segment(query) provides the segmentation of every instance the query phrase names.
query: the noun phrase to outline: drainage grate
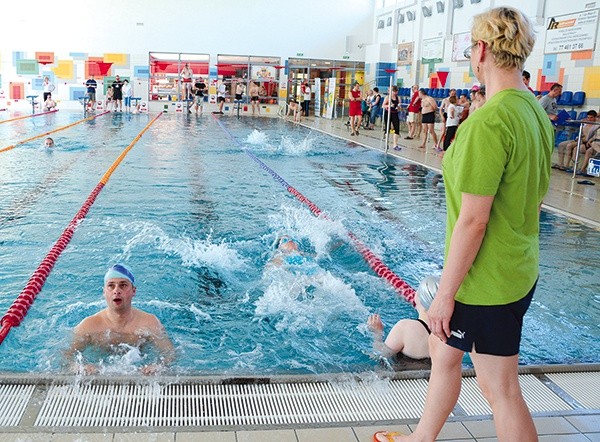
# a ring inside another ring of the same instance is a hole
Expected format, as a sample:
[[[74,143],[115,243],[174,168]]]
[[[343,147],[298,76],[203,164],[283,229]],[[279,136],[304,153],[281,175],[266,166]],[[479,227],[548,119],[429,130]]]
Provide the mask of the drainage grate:
[[[34,390],[36,386],[32,385],[4,384],[6,385],[0,385],[0,426],[14,426],[18,425]]]
[[[520,375],[519,380],[524,398],[531,412],[543,412],[565,410],[569,410],[573,409],[569,405],[550,390],[538,379],[533,375]],[[493,414],[487,402],[483,396],[475,378],[473,377],[464,377],[462,383],[461,392],[458,403],[464,409],[467,414],[472,416]]]
[[[585,407],[591,409],[600,409],[600,395],[597,393],[600,392],[600,372],[578,372],[576,373],[551,373],[545,374],[548,378],[581,404]]]
[[[145,426],[231,426],[284,424],[319,424],[364,421],[376,421],[418,417],[423,407],[427,384],[423,378],[375,383],[350,383],[346,384],[324,383],[259,384],[225,385],[216,384],[120,385],[56,385],[49,387],[46,399],[35,422],[34,426],[77,426],[82,427]]]

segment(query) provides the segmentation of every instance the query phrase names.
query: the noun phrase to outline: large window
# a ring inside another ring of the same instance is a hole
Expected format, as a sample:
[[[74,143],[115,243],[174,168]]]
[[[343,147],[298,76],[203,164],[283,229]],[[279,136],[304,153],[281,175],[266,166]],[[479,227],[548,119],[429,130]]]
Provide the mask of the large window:
[[[243,90],[242,95],[245,102],[250,101],[250,95],[258,94],[260,103],[267,104],[273,104],[277,103],[279,91],[279,71],[283,68],[280,57],[270,57],[235,55],[223,55],[219,54],[217,57],[217,68],[218,82],[226,84],[227,94],[228,97],[233,97],[237,90]]]
[[[177,101],[183,98],[182,76],[181,74],[187,64],[193,75],[193,81],[202,76],[206,83],[209,72],[210,55],[206,54],[166,53],[152,52],[149,55],[150,76],[149,81],[149,100],[154,101]]]

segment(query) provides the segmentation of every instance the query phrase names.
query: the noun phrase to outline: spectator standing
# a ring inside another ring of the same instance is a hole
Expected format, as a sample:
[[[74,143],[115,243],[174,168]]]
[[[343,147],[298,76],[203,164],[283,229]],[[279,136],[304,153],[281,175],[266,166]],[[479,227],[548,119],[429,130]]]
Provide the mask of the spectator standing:
[[[122,101],[123,97],[122,92],[123,83],[118,74],[112,84],[113,96],[113,103],[116,111],[121,112],[123,104]]]
[[[491,407],[498,441],[534,442],[538,440],[535,425],[521,391],[518,375],[519,351],[524,316],[530,305],[539,275],[540,206],[549,186],[551,157],[554,138],[552,126],[537,102],[522,82],[522,66],[534,47],[535,35],[533,26],[522,12],[512,8],[500,7],[474,16],[468,56],[472,70],[480,82],[486,85],[488,100],[485,106],[468,118],[443,160],[443,168],[447,206],[447,223],[444,267],[437,294],[428,311],[431,334],[429,341],[432,366],[422,418],[411,436],[392,435],[381,432],[374,435],[374,441],[434,441],[459,398],[462,378],[462,363],[465,352],[469,352],[481,391]]]
[[[407,120],[409,128],[409,132],[405,139],[411,140],[419,137],[420,133],[419,127],[421,123],[421,98],[420,98],[418,85],[413,85],[411,89],[412,93],[411,100],[408,107],[408,115]]]
[[[48,76],[45,76],[43,82],[43,98],[44,102],[46,101],[51,94],[55,89],[55,85],[51,82],[50,81]]]
[[[87,88],[86,92],[89,100],[88,106],[92,110],[95,108],[97,83],[94,77],[94,75],[90,75],[90,78],[87,80],[85,84]]]
[[[426,149],[428,134],[431,134],[435,146],[439,143],[434,129],[435,121],[435,114],[437,109],[437,105],[434,99],[428,95],[423,87],[419,91],[421,101],[422,123],[424,127],[423,139],[422,144],[418,147]]]
[[[195,111],[197,115],[199,110],[201,115],[202,114],[204,98],[204,92],[206,88],[206,85],[200,76],[194,85],[193,91],[195,95]]]
[[[382,105],[381,95],[379,94],[379,90],[376,86],[373,90],[373,96],[371,105],[370,110],[370,123],[368,129],[373,130]]]
[[[310,105],[312,96],[311,95],[311,89],[309,84],[308,81],[305,81],[302,86],[303,101],[302,104],[303,112],[305,117],[309,116]]]
[[[127,79],[126,78],[123,82],[122,92],[124,104],[124,108],[126,112],[131,112],[131,101],[133,94],[133,89],[131,85]]]

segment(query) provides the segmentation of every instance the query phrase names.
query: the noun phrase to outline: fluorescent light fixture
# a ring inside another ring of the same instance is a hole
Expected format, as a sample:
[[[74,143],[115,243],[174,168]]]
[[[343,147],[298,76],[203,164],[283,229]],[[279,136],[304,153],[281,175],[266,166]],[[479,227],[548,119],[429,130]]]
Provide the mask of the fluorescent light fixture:
[[[438,14],[439,13],[444,13],[445,7],[445,3],[442,1],[437,1],[436,5]]]
[[[455,9],[462,8],[463,6],[463,0],[453,0],[453,5]]]
[[[427,7],[428,6],[424,6],[423,5],[422,10],[424,17],[428,17],[432,16],[432,12],[431,8]]]
[[[416,13],[413,11],[407,11],[406,16],[407,14],[407,20],[410,21],[414,21],[416,17]]]

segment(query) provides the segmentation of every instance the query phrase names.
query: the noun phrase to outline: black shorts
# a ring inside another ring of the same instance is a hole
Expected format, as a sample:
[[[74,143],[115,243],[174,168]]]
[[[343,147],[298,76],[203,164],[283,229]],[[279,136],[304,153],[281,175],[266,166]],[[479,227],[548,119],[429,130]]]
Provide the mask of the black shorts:
[[[259,102],[260,98],[259,100],[259,96],[252,96],[251,98],[251,102]]]
[[[235,94],[235,98],[234,99],[238,101],[241,101],[242,99],[242,94]]]
[[[435,112],[431,112],[423,114],[422,115],[422,124],[434,124],[435,122]]]
[[[506,305],[488,306],[467,305],[456,301],[453,315],[450,322],[451,336],[447,339],[447,344],[453,347],[466,352],[474,351],[478,353],[500,356],[512,356],[518,354],[519,350],[523,320],[524,315],[529,307],[536,287],[536,281],[528,294],[518,301]]]
[[[225,98],[226,97],[218,96],[217,99],[217,103],[225,102],[226,101]]]

